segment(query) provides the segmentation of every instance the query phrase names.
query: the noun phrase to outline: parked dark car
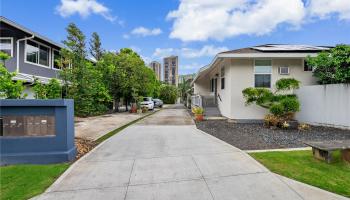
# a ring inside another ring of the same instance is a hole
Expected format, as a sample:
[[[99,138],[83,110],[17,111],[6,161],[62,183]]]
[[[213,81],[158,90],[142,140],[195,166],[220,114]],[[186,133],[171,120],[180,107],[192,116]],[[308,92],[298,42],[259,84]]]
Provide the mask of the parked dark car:
[[[154,105],[154,107],[157,107],[162,108],[163,104],[163,101],[159,99],[153,99]]]

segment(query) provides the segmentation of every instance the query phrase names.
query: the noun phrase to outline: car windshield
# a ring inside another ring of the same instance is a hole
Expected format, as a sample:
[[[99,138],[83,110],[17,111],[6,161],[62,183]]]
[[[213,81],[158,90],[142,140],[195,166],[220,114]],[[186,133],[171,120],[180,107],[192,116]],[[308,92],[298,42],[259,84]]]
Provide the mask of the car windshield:
[[[151,101],[149,97],[145,97],[144,96],[143,101]]]

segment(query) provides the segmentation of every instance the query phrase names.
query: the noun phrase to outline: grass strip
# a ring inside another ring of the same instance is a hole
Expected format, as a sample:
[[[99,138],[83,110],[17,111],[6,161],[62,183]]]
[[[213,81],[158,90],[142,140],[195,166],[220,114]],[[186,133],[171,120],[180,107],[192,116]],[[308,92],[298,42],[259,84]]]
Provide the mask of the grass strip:
[[[16,165],[6,166],[0,167],[0,177],[1,175],[0,184],[0,189],[1,193],[0,198],[2,200],[17,200],[28,199],[32,197],[42,193],[70,166],[70,163],[59,163],[61,164],[39,165],[28,165],[30,164],[22,165]]]
[[[102,136],[95,141],[97,144],[97,145],[104,141],[113,136],[124,129],[133,124],[145,118],[154,114],[160,110],[156,110],[158,111],[155,111],[142,117],[128,123],[108,133]]]
[[[350,197],[350,164],[341,160],[340,152],[333,152],[333,162],[329,164],[323,161],[318,160],[314,158],[311,150],[306,151],[273,152],[251,153],[249,154],[265,166],[271,171],[286,177],[317,187],[346,197]]]

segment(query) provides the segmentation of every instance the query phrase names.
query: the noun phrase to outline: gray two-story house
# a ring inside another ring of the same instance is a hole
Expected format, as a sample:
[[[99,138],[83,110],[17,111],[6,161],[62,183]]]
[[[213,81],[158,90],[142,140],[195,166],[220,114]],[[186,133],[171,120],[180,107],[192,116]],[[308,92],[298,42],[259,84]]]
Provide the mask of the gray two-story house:
[[[57,43],[16,23],[0,15],[0,51],[7,53],[12,57],[5,62],[6,68],[11,72],[18,72],[14,80],[24,80],[26,87],[25,93],[28,94],[27,98],[34,98],[33,92],[31,90],[32,83],[34,82],[34,78],[36,78],[43,83],[47,83],[52,78],[59,78],[60,65],[56,62],[61,58],[59,52],[63,45]]]

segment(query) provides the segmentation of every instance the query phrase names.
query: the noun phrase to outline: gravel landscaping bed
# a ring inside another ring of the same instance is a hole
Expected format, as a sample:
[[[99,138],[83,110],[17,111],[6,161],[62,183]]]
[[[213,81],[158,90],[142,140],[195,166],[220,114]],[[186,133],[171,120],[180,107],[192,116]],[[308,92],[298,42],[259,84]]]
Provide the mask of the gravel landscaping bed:
[[[300,131],[296,129],[292,130],[272,129],[264,127],[262,124],[251,124],[233,123],[226,120],[207,120],[200,122],[196,122],[197,128],[226,142],[243,150],[275,149],[278,148],[287,148],[306,147],[301,141],[312,140],[316,141],[329,140],[339,140],[350,139],[350,131],[334,128],[318,126],[311,126],[311,129],[306,131]]]

